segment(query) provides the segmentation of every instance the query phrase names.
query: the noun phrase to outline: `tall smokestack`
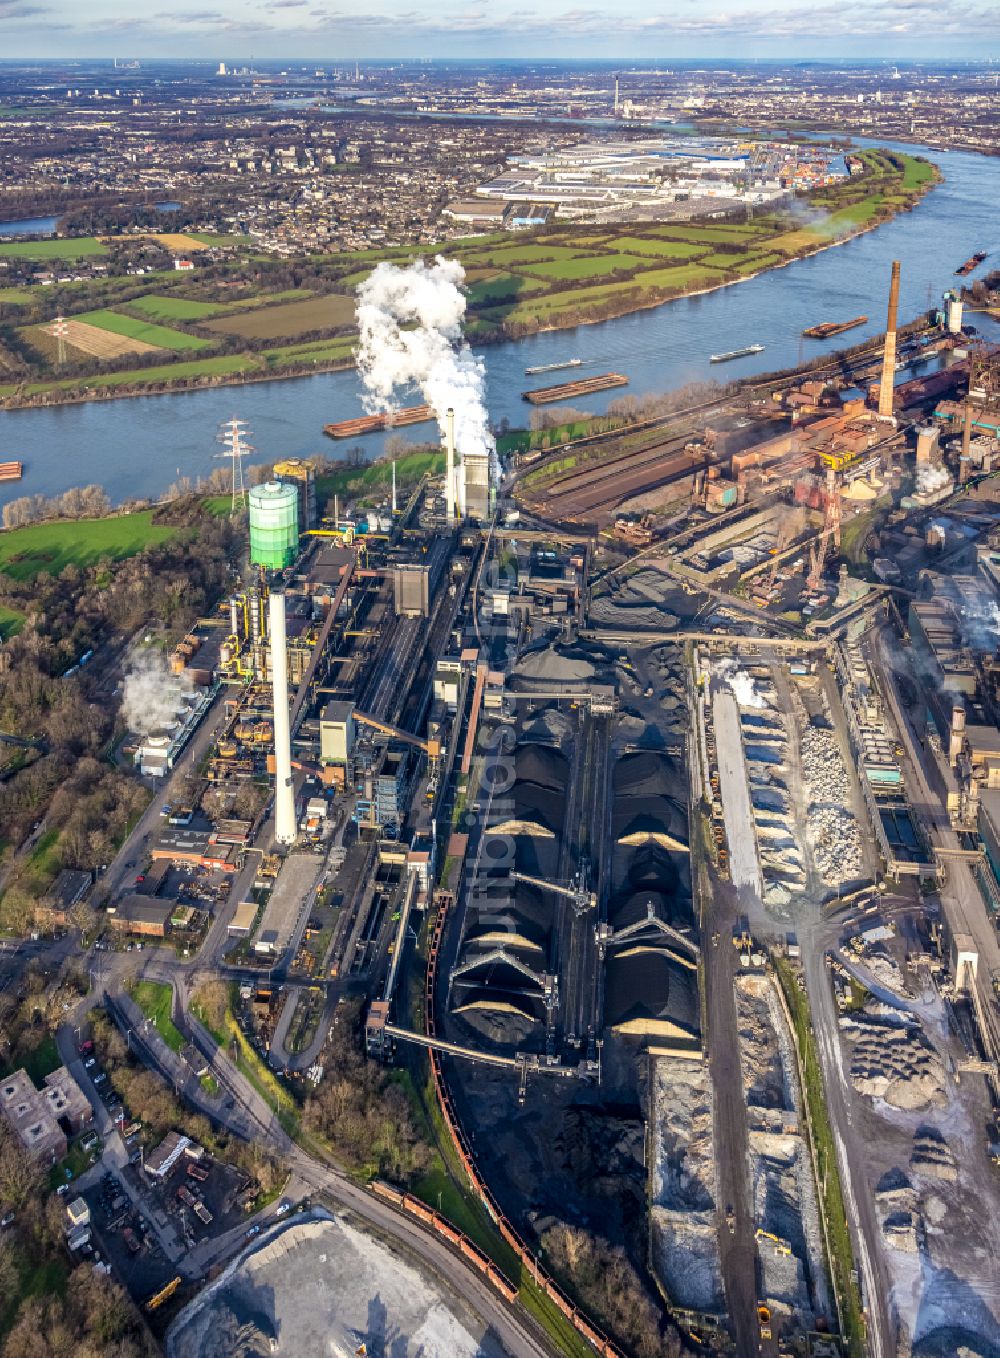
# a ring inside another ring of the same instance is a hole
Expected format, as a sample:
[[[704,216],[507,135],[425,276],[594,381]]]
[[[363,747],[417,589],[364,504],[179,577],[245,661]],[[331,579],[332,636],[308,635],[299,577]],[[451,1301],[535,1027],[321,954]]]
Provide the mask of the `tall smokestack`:
[[[396,464],[395,459],[392,462],[392,482],[391,505],[391,511],[393,518],[397,513],[397,494],[396,471]]]
[[[892,268],[883,363],[879,394],[879,404],[878,411],[880,418],[892,419],[894,410],[894,388],[897,334],[897,319],[900,277],[900,261],[893,261]]]
[[[285,598],[283,592],[272,589],[269,598],[269,625],[271,654],[276,782],[275,795],[275,838],[278,843],[288,845],[294,843],[296,836],[294,793],[292,778],[287,655]]]
[[[452,522],[455,516],[456,487],[455,466],[455,420],[453,408],[449,407],[446,413],[446,432],[445,436],[446,450],[446,474],[445,479],[446,517],[448,522]]]
[[[620,90],[619,79],[616,75],[615,80],[615,88],[614,111],[616,117],[619,114],[620,98]]]

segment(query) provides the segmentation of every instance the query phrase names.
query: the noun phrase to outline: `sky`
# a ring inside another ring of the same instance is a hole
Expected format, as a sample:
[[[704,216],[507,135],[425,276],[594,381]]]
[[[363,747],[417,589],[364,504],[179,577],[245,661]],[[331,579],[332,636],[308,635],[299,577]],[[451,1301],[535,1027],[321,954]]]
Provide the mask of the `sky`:
[[[659,0],[595,0],[575,5],[572,0],[347,0],[325,5],[317,0],[177,0],[160,10],[157,0],[142,6],[127,0],[0,0],[0,57],[194,57],[232,62],[249,58],[305,59],[314,64],[369,58],[606,58],[737,57],[982,59],[1000,51],[1000,0],[674,0],[666,6]]]

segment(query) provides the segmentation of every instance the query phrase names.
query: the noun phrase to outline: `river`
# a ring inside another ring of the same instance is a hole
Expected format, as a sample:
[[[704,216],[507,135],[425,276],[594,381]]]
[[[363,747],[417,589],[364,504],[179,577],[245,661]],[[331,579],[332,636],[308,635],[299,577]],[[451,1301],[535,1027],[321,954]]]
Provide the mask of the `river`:
[[[901,320],[925,310],[957,281],[953,270],[977,249],[992,252],[981,270],[995,268],[1000,239],[995,206],[1000,199],[1000,159],[900,145],[899,149],[925,153],[939,165],[945,178],[913,211],[849,242],[736,285],[592,326],[534,336],[484,349],[490,417],[524,426],[530,408],[521,399],[522,390],[547,379],[525,379],[523,367],[581,357],[582,375],[614,368],[629,376],[631,393],[662,392],[695,380],[736,378],[784,368],[883,329],[891,260],[902,260]],[[218,424],[235,415],[248,422],[259,463],[285,456],[344,456],[351,443],[332,443],[322,435],[323,424],[361,413],[357,376],[349,371],[191,392],[0,413],[0,460],[19,458],[26,463],[23,481],[0,486],[0,503],[27,493],[53,494],[74,485],[102,483],[113,500],[161,494],[179,475],[198,478],[218,466]],[[870,322],[840,338],[821,342],[801,339],[801,330],[818,322],[848,318],[867,312]],[[723,365],[709,364],[710,353],[763,343],[765,352]],[[598,413],[625,391],[619,388],[572,404]],[[367,456],[377,456],[386,436],[376,434],[361,441]],[[411,442],[434,436],[430,425],[402,431]],[[978,316],[982,329],[997,338],[1000,329]]]

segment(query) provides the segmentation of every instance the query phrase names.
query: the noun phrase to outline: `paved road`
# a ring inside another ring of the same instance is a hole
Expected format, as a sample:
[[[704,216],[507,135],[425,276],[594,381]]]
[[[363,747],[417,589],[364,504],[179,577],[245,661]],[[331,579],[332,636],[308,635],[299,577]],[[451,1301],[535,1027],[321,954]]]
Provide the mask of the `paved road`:
[[[252,1138],[275,1152],[309,1191],[326,1195],[339,1207],[351,1209],[371,1227],[375,1227],[417,1254],[424,1262],[434,1267],[451,1287],[472,1304],[486,1322],[491,1325],[514,1358],[550,1358],[556,1351],[524,1314],[506,1305],[486,1282],[438,1237],[425,1230],[421,1225],[365,1191],[337,1169],[309,1155],[289,1138],[269,1107],[238,1069],[219,1050],[214,1048],[211,1065],[219,1084],[236,1102],[229,1115],[237,1114],[240,1135],[246,1136],[248,1126]],[[208,1035],[199,1032],[200,1046]]]
[[[734,1212],[733,1233],[724,1225],[720,1232],[720,1256],[731,1329],[739,1358],[751,1358],[759,1353],[759,1330],[757,1320],[757,1256],[747,1174],[748,1136],[733,981],[738,952],[730,942],[739,911],[736,892],[727,884],[708,880],[706,869],[698,890],[702,901],[712,904],[702,927],[707,1051],[714,1089],[716,1154],[719,1200],[723,1212],[730,1205]],[[710,942],[714,931],[721,935],[718,945]]]
[[[899,659],[893,658],[891,633],[881,629],[868,644],[868,654],[879,675],[904,752],[902,763],[907,794],[914,811],[935,847],[954,850],[961,847],[957,833],[952,829],[945,804],[941,776],[932,756],[925,748],[901,702],[894,678]],[[979,957],[977,985],[982,1008],[993,1029],[986,1039],[998,1043],[996,1000],[992,990],[992,977],[1000,972],[1000,941],[968,862],[959,858],[948,858],[946,879],[940,891],[941,902],[952,933],[965,932],[973,938]]]
[[[843,929],[843,920],[835,926],[825,921],[821,927],[807,926],[801,932],[800,943],[815,1038],[823,1072],[828,1114],[835,1144],[847,1219],[850,1226],[856,1262],[863,1281],[869,1352],[873,1358],[889,1358],[896,1350],[891,1336],[893,1328],[887,1310],[892,1288],[880,1246],[881,1230],[866,1177],[863,1152],[849,1146],[853,1141],[851,1095],[840,1045],[838,1015],[825,959],[825,932]]]
[[[170,801],[170,790],[178,776],[195,769],[216,737],[224,719],[224,705],[225,693],[223,689],[209,708],[176,765],[172,775],[156,791],[151,802],[122,846],[106,874],[99,881],[95,896],[105,901],[117,894],[140,869],[162,823],[160,812],[165,803]]]

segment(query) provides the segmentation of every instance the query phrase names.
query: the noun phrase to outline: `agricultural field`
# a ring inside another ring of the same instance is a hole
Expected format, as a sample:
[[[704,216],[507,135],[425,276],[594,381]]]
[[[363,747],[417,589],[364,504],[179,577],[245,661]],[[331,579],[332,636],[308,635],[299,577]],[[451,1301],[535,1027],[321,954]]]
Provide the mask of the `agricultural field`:
[[[196,301],[165,295],[152,294],[135,299],[128,304],[129,308],[155,320],[197,321],[218,315],[229,309],[226,304]]]
[[[101,309],[87,312],[75,318],[74,322],[83,323],[139,343],[151,349],[196,350],[209,347],[210,341],[111,310]]]
[[[61,260],[65,261],[107,253],[106,248],[102,241],[91,236],[66,239],[48,239],[33,241],[0,242],[0,257],[18,258],[45,261]]]
[[[630,274],[640,269],[648,268],[649,260],[635,255],[610,253],[589,257],[585,256],[528,266],[529,275],[555,281],[574,281],[599,277],[611,277],[617,273]]]
[[[352,297],[334,294],[301,301],[250,310],[243,313],[206,322],[206,329],[219,333],[250,339],[279,339],[317,331],[352,326],[355,318],[355,303]]]
[[[203,251],[220,242],[229,243],[239,238],[224,238],[190,235],[183,233],[159,232],[135,233],[135,239],[151,239],[172,253],[182,254]],[[113,237],[101,237],[104,242],[116,239]]]
[[[104,360],[113,360],[136,354],[157,352],[157,346],[104,329],[77,318],[65,321],[65,341],[69,351]],[[55,360],[58,350],[58,343],[51,324],[30,327],[24,332],[35,349],[42,353],[51,361]]]
[[[379,261],[405,262],[439,253],[440,246],[411,246],[310,256],[299,278],[296,266],[268,259],[248,237],[156,234],[156,239],[179,250],[222,245],[234,247],[217,277],[155,273],[141,281],[116,277],[58,286],[44,294],[35,287],[0,288],[0,314],[22,308],[22,330],[37,353],[31,378],[20,385],[0,384],[0,401],[29,402],[42,393],[126,390],[262,377],[350,364],[355,340],[355,290]],[[509,335],[606,319],[697,291],[739,281],[875,225],[916,200],[938,177],[931,163],[887,151],[865,151],[866,174],[814,192],[792,212],[770,211],[747,221],[658,221],[593,226],[560,224],[515,239],[504,233],[449,242],[446,251],[466,268],[468,305],[466,333],[475,343],[487,343]],[[0,254],[14,250],[40,260],[104,251],[102,241],[89,238],[0,245]],[[96,358],[111,371],[56,371],[50,326],[55,304],[69,317],[70,362]],[[164,351],[155,368],[135,368],[134,355]],[[81,312],[72,314],[77,289],[82,289]],[[230,354],[234,339],[246,352]]]

